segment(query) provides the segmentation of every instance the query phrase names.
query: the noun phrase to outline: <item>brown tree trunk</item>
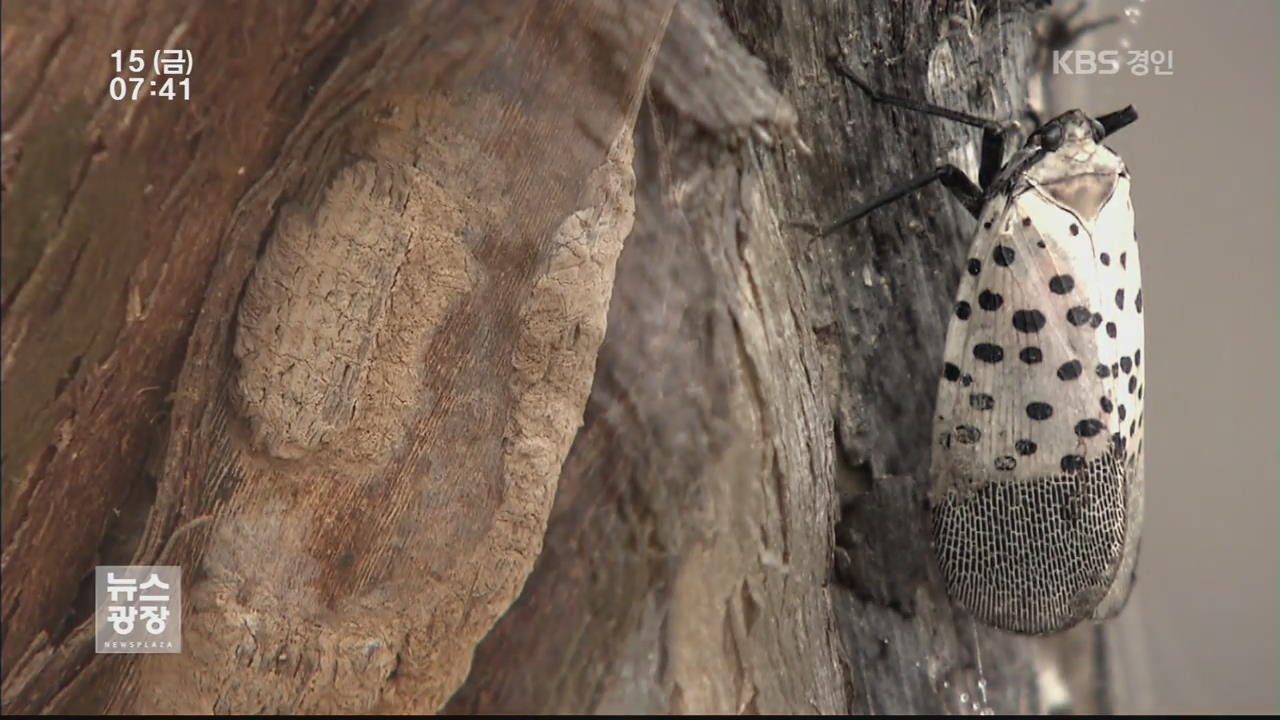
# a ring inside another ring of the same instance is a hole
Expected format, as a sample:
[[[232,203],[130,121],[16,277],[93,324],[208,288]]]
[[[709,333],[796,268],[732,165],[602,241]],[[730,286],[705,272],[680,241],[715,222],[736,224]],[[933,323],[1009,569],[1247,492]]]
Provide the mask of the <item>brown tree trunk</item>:
[[[971,223],[940,190],[927,191],[836,237],[815,241],[800,226],[833,218],[858,198],[948,158],[972,170],[976,131],[871,104],[831,72],[825,55],[838,51],[885,87],[981,114],[1008,117],[1021,111],[1032,67],[1034,3],[1011,0],[887,3],[630,0],[167,3],[3,4],[3,707],[6,712],[912,712],[1037,711],[1061,705],[1060,686],[1078,711],[1110,708],[1109,645],[1095,628],[1037,641],[974,628],[937,590],[920,521],[928,427],[946,317]],[[94,655],[92,567],[107,564],[175,564],[184,567],[184,651],[179,655]],[[190,48],[195,60],[191,101],[107,99],[113,49]],[[832,581],[838,534],[854,589]]]

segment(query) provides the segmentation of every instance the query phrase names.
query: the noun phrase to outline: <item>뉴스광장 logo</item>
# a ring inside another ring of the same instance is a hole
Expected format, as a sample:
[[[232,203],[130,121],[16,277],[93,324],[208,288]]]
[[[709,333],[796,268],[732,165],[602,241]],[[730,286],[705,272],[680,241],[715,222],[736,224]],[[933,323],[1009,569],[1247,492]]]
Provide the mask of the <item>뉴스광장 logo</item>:
[[[177,566],[96,566],[95,574],[95,653],[181,653],[181,568]]]

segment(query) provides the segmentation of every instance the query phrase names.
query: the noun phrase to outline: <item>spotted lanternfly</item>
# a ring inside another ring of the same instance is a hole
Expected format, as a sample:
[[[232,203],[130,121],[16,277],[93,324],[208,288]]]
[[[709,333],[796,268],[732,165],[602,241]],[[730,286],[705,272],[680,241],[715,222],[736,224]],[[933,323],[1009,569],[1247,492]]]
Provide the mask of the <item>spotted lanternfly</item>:
[[[949,189],[978,221],[951,315],[936,403],[929,494],[933,547],[949,596],[982,622],[1017,633],[1042,634],[1064,630],[1084,620],[1110,618],[1125,606],[1133,583],[1143,511],[1143,306],[1129,174],[1121,158],[1102,141],[1138,117],[1132,106],[1094,119],[1075,109],[1044,123],[1003,163],[1006,125],[877,91],[840,64],[838,71],[873,99],[984,128],[978,186],[953,165],[944,165],[879,197],[824,229],[825,235],[937,179]]]

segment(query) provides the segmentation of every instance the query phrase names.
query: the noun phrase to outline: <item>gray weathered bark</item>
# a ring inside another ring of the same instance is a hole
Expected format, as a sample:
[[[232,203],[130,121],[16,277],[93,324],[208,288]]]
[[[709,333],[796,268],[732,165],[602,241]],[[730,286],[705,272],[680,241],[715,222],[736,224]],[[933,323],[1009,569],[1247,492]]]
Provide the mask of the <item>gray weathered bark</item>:
[[[948,158],[972,169],[976,132],[870,104],[831,72],[824,56],[838,50],[883,86],[991,116],[1018,112],[1031,70],[1033,8],[1023,1],[858,3],[561,0],[543,3],[428,1],[169,5],[118,0],[107,15],[90,3],[4,7],[4,310],[3,706],[5,711],[224,712],[820,712],[1033,711],[1063,702],[1053,687],[1068,688],[1075,710],[1108,708],[1106,653],[1092,628],[1040,642],[976,629],[938,593],[920,523],[928,425],[947,309],[967,242],[968,221],[940,190],[927,191],[834,238],[814,241],[799,225],[831,219],[861,196]],[[95,564],[181,564],[186,571],[185,646],[181,656],[94,656],[87,578]],[[188,46],[198,67],[190,105],[104,100],[113,48]],[[836,534],[847,548],[854,593],[832,580]]]
[[[866,195],[950,158],[976,175],[977,131],[872,104],[831,72],[825,55],[839,51],[887,88],[986,115],[1011,118],[1021,111],[1033,66],[1029,3],[759,3],[679,4],[658,58],[637,138],[637,223],[620,260],[609,325],[584,426],[565,465],[543,555],[518,602],[483,643],[467,683],[448,707],[454,711],[823,712],[1025,712],[1063,707],[1066,690],[1076,711],[1107,708],[1097,634],[1089,627],[1046,641],[982,630],[951,609],[929,576],[927,540],[920,524],[930,417],[945,325],[972,221],[939,188],[924,193],[835,238],[815,241],[791,223],[827,222]],[[837,487],[844,491],[858,593],[830,581],[831,526],[839,517]],[[690,57],[708,69],[690,77]]]

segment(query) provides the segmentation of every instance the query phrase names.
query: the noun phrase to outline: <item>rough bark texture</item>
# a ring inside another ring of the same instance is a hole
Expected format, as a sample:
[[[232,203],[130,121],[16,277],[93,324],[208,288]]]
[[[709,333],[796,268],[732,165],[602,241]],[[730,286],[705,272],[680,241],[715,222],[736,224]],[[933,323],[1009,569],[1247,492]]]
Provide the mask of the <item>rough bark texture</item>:
[[[1111,703],[1102,633],[1087,628],[1047,641],[976,629],[940,595],[921,522],[927,435],[945,322],[971,222],[938,189],[925,192],[835,238],[814,241],[799,225],[831,219],[862,195],[949,158],[974,172],[977,132],[871,104],[831,72],[825,55],[839,51],[884,87],[998,118],[1020,111],[1032,68],[1032,4],[1017,1],[900,3],[562,0],[184,4],[122,1],[3,4],[3,594],[4,712],[834,712],[1103,710]],[[91,614],[94,564],[182,564],[187,598],[181,656],[94,656]],[[196,61],[191,104],[106,99],[112,49],[189,47]],[[837,553],[854,591],[832,580]]]
[[[567,458],[544,549],[520,599],[482,644],[467,683],[447,707],[457,712],[1005,712],[1106,708],[1097,635],[1089,627],[1048,641],[1015,637],[975,627],[939,594],[922,523],[929,426],[948,312],[973,223],[937,188],[892,208],[838,237],[814,242],[796,223],[825,223],[864,197],[948,158],[976,175],[977,131],[872,104],[834,75],[826,55],[840,51],[885,88],[994,117],[1016,117],[1032,71],[1034,3],[680,2],[655,67],[637,134],[637,222],[620,260],[610,320],[583,429]],[[832,523],[848,546],[855,593],[831,581]]]
[[[616,258],[632,217],[631,127],[671,3],[465,2],[177,4],[135,3],[5,6],[4,699],[6,711],[259,712],[434,711],[463,680],[475,645],[514,598],[538,554],[560,467],[580,421],[601,340]],[[93,656],[88,612],[75,598],[94,563],[179,564],[188,570],[182,655]],[[196,59],[191,103],[113,102],[105,97],[113,48],[187,47]]]

